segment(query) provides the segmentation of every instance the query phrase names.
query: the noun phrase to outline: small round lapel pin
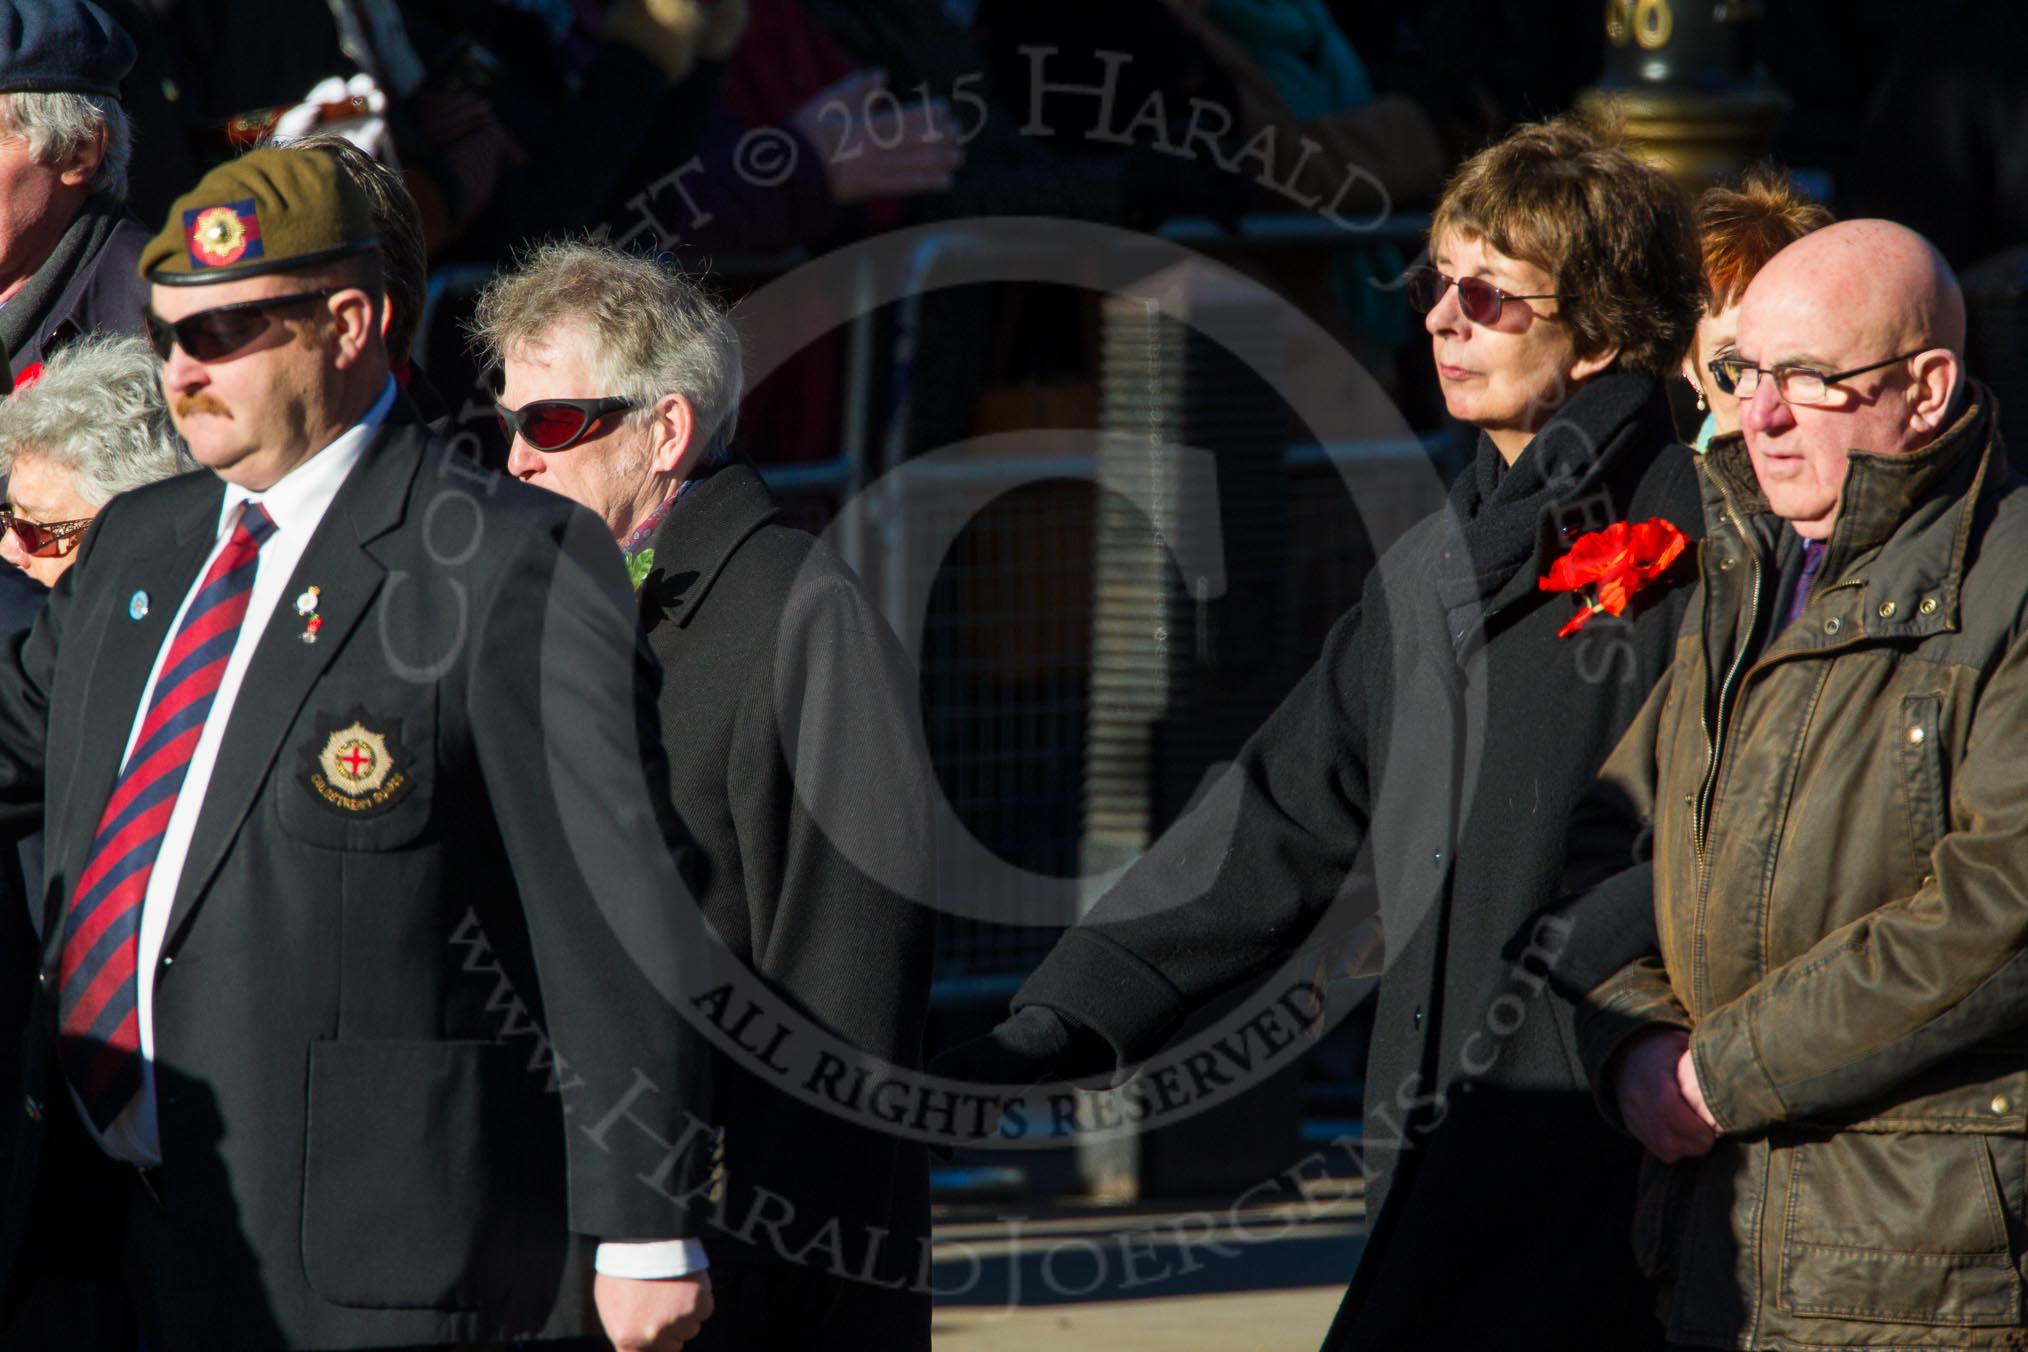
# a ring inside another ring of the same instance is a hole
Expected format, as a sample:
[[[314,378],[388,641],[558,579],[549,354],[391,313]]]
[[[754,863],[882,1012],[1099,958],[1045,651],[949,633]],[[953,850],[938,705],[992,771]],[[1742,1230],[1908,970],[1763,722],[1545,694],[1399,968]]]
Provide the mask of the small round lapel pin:
[[[150,607],[150,599],[146,590],[136,590],[130,598],[128,606],[128,613],[131,620],[138,621],[144,618],[148,614]]]
[[[324,620],[317,612],[322,589],[316,586],[309,586],[296,599],[294,605],[297,614],[305,619],[305,627],[299,638],[306,644],[315,644]]]

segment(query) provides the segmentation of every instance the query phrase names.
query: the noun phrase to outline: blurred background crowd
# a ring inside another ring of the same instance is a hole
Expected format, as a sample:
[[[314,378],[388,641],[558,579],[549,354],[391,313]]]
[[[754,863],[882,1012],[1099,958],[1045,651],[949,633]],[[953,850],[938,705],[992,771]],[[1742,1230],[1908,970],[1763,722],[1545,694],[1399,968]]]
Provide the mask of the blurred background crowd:
[[[398,167],[422,211],[430,270],[454,293],[476,289],[460,270],[495,266],[520,241],[593,229],[661,248],[741,291],[795,259],[900,228],[993,215],[1061,217],[1144,230],[1195,217],[1243,240],[1249,214],[1307,216],[1318,228],[1307,249],[1351,257],[1274,259],[1267,278],[1350,341],[1419,425],[1440,416],[1416,343],[1400,297],[1365,283],[1398,276],[1417,221],[1455,163],[1517,122],[1557,113],[1602,86],[1657,96],[1653,130],[1681,140],[1685,175],[1710,177],[1770,155],[1844,215],[1888,215],[1927,233],[1979,290],[2017,288],[2028,170],[2010,150],[2025,98],[2007,73],[2028,16],[1999,0],[1909,6],[1881,0],[1727,0],[1717,3],[1455,0],[1023,0],[113,0],[107,7],[141,48],[125,97],[136,144],[127,203],[147,223],[205,168],[264,136],[336,128]],[[1092,331],[1071,306],[1002,297],[935,321],[939,343],[904,453],[1018,417],[1009,391],[1044,391],[1058,414],[1092,410]],[[746,449],[761,462],[810,458],[834,442],[846,390],[834,349],[814,348],[782,376],[798,390],[792,406],[757,398]],[[455,324],[431,324],[426,335],[456,349]],[[497,454],[491,427],[471,428]]]

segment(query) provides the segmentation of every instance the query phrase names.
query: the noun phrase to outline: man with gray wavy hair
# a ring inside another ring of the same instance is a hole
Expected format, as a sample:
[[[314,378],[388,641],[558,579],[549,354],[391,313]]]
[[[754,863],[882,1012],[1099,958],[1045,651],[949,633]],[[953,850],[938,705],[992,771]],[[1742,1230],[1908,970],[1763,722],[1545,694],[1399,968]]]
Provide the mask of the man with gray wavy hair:
[[[783,996],[835,1039],[894,1066],[919,1065],[933,930],[928,778],[913,669],[851,570],[821,541],[786,523],[757,470],[730,450],[743,376],[737,335],[724,311],[676,269],[599,243],[542,245],[483,293],[474,330],[504,368],[498,413],[511,438],[509,472],[575,500],[600,515],[629,560],[648,641],[664,671],[658,709],[675,805],[702,860],[695,895],[707,921],[756,979],[752,992]],[[751,1056],[720,1054],[712,1062],[715,1112],[723,1131],[727,1190],[707,1236],[718,1312],[690,1347],[702,1352],[799,1352],[830,1345],[928,1352],[930,1294],[917,1278],[928,1237],[926,1153],[841,1109],[835,1116],[779,1087],[779,1069]],[[698,995],[694,1008],[725,1011],[730,989]]]
[[[139,334],[148,290],[135,269],[150,233],[125,210],[126,174],[132,139],[120,98],[120,83],[137,59],[133,41],[107,13],[89,0],[0,0],[0,345],[17,381],[57,349],[85,334],[100,332]]]
[[[171,424],[161,391],[158,360],[143,339],[85,338],[51,357],[38,379],[0,404],[0,472],[8,475],[4,535],[0,535],[0,557],[48,587],[70,567],[83,534],[104,504],[121,492],[198,468]]]
[[[742,366],[737,333],[708,295],[677,272],[598,243],[563,242],[541,245],[482,294],[475,317],[475,333],[503,363],[502,425],[510,440],[509,473],[575,499],[603,517],[628,555],[636,554],[688,484],[693,490],[726,461],[737,418]],[[589,400],[557,397],[595,389],[600,397]]]

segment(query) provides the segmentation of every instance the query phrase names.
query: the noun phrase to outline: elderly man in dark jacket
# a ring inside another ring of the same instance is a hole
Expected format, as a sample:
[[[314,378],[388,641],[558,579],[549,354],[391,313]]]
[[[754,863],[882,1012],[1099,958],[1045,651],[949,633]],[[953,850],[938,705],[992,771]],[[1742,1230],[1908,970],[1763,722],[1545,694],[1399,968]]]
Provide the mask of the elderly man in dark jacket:
[[[933,931],[926,762],[910,664],[850,571],[822,542],[786,524],[756,470],[727,451],[742,381],[737,338],[725,316],[693,285],[664,266],[599,244],[546,245],[486,291],[475,329],[504,365],[500,412],[511,438],[509,472],[577,500],[602,516],[629,559],[648,639],[666,674],[659,705],[677,805],[703,861],[696,894],[712,929],[749,970],[827,1032],[894,1066],[918,1065]],[[846,1345],[904,1352],[929,1348],[929,1298],[916,1276],[928,1234],[927,1161],[922,1148],[814,1109],[774,1086],[756,1058],[721,1055],[714,1066],[728,1188],[709,1239],[718,1311],[692,1348],[763,1352]]]
[[[1667,1283],[1670,1338],[1681,1345],[1735,1348],[1857,1347],[2020,1348],[2024,1335],[2024,1149],[2028,1149],[2028,792],[2019,745],[2028,707],[2028,497],[1998,443],[1992,395],[1962,371],[1963,301],[1944,261],[1921,236],[1883,221],[1834,225],[1783,250],[1749,288],[1728,373],[1744,399],[1744,436],[1718,441],[1704,463],[1708,523],[1701,596],[1671,668],[1608,765],[1593,801],[1575,822],[1572,883],[1653,899],[1659,943],[1590,994],[1578,1019],[1580,1046],[1602,1101],[1653,1152],[1636,1230],[1641,1261]]]
[[[135,63],[135,45],[118,24],[90,0],[12,0],[0,5],[0,339],[11,373],[17,378],[68,342],[86,333],[139,333],[148,291],[135,266],[151,232],[128,214],[124,206],[131,135],[120,100],[120,81]]]

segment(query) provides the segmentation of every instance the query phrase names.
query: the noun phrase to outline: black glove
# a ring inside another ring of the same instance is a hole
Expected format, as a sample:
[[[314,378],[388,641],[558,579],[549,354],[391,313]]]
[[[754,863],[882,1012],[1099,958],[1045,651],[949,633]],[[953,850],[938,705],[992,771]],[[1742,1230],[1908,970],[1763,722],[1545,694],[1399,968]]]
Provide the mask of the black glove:
[[[1096,1034],[1046,1005],[1025,1005],[985,1035],[946,1050],[930,1060],[930,1072],[948,1078],[1023,1088],[1049,1080],[1110,1070],[1116,1062],[1111,1048]]]

